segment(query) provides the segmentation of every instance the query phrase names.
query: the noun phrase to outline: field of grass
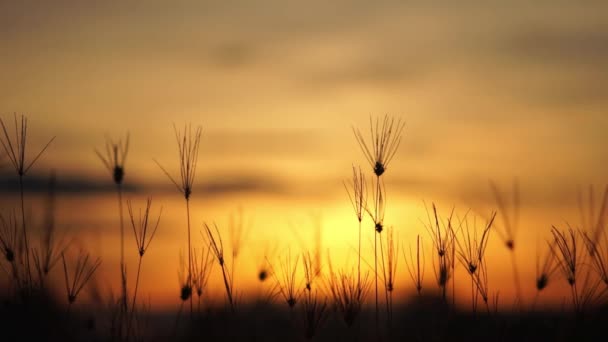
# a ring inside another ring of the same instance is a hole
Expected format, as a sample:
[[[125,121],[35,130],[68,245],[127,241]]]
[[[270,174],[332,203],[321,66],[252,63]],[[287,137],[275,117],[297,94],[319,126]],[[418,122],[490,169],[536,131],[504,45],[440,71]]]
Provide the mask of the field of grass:
[[[4,340],[89,341],[307,341],[431,341],[454,340],[478,341],[497,340],[590,340],[603,335],[608,317],[608,236],[605,232],[605,220],[608,203],[608,188],[597,209],[593,200],[580,201],[583,223],[579,228],[551,226],[551,239],[541,247],[536,261],[536,284],[520,283],[517,257],[520,197],[517,182],[508,194],[491,182],[495,210],[482,219],[468,213],[442,212],[432,202],[425,204],[427,215],[422,221],[427,234],[412,241],[400,241],[384,218],[390,208],[390,192],[384,179],[400,146],[404,128],[402,120],[386,116],[371,118],[366,129],[353,128],[355,147],[361,150],[366,164],[352,169],[352,177],[344,182],[345,198],[352,205],[354,228],[351,233],[358,238],[358,259],[347,266],[334,267],[330,254],[317,249],[303,250],[290,249],[264,259],[258,275],[259,281],[268,284],[268,292],[258,298],[243,300],[235,280],[235,260],[240,256],[246,234],[237,225],[227,233],[212,222],[195,222],[204,227],[200,236],[192,231],[190,200],[196,193],[195,183],[202,131],[200,127],[174,127],[178,150],[179,174],[173,175],[158,161],[159,170],[182,196],[186,226],[178,228],[187,232],[186,250],[178,264],[180,288],[175,297],[177,311],[153,311],[154,298],[142,296],[140,273],[149,249],[163,249],[154,239],[163,215],[163,206],[149,199],[141,209],[124,196],[125,165],[128,161],[129,135],[118,141],[109,140],[104,148],[96,152],[116,189],[116,230],[120,236],[120,267],[114,270],[121,280],[111,295],[103,294],[94,286],[96,273],[103,261],[85,248],[71,242],[73,237],[59,238],[54,220],[53,176],[49,181],[48,198],[35,227],[28,211],[28,191],[23,191],[30,172],[53,142],[53,137],[43,147],[29,146],[26,117],[15,115],[14,120],[2,121],[0,135],[5,164],[14,173],[19,191],[11,208],[1,208],[0,224],[1,278],[0,333]],[[505,299],[489,285],[486,251],[490,237],[500,239],[509,257],[515,298]],[[559,310],[551,311],[535,306],[546,287],[558,282],[567,284],[569,292]],[[204,296],[210,277],[219,277],[224,293],[221,305],[210,305]],[[361,250],[362,229],[372,229],[365,224],[368,219],[374,223],[373,259],[363,258]],[[470,287],[470,302],[464,307],[455,305],[455,281]],[[416,290],[406,301],[396,300],[394,292],[398,282]],[[137,247],[137,265],[130,265],[128,278],[124,249]],[[523,287],[537,291],[533,301],[523,301]],[[406,264],[407,274],[396,277],[398,262]],[[50,287],[66,289],[62,297],[51,294]],[[202,249],[193,248],[192,239],[205,241]],[[136,241],[136,246],[126,245],[126,236]],[[85,291],[91,300],[81,307]],[[426,265],[431,265],[434,274],[425,274]],[[463,273],[457,279],[454,275],[459,267]],[[433,279],[434,288],[424,278]]]

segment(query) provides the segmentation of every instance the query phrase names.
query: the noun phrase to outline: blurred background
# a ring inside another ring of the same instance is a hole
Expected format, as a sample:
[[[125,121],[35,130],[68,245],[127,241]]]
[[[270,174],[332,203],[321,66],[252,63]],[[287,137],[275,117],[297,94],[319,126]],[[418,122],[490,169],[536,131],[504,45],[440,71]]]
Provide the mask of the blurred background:
[[[551,225],[580,227],[579,196],[593,185],[594,203],[599,204],[608,166],[607,134],[608,42],[608,2],[592,1],[582,4],[562,0],[548,2],[508,1],[427,2],[393,1],[303,2],[119,1],[0,2],[0,115],[11,125],[14,112],[28,115],[30,159],[54,135],[56,139],[25,179],[31,213],[42,207],[50,170],[57,172],[57,223],[64,235],[74,236],[103,260],[99,286],[118,290],[118,213],[112,178],[93,150],[104,148],[106,136],[117,139],[129,132],[131,143],[125,169],[126,198],[143,208],[145,196],[153,196],[153,209],[164,208],[157,236],[143,265],[143,291],[153,297],[154,307],[175,306],[179,295],[177,276],[179,250],[185,250],[185,202],[153,159],[178,178],[178,157],[173,125],[180,129],[188,122],[203,128],[198,169],[192,197],[193,236],[200,247],[202,222],[216,222],[226,237],[231,220],[241,213],[247,230],[235,278],[237,290],[250,295],[262,291],[256,275],[266,250],[276,245],[279,254],[317,248],[331,251],[335,267],[352,267],[356,259],[357,223],[342,182],[350,178],[352,165],[360,165],[371,176],[371,171],[354,137],[353,126],[368,134],[369,118],[389,114],[406,122],[400,147],[385,176],[388,196],[386,224],[395,228],[403,250],[421,233],[430,251],[425,204],[435,202],[446,216],[454,206],[461,215],[470,209],[482,219],[497,209],[489,186],[490,179],[507,192],[516,178],[521,188],[521,220],[517,235],[517,259],[528,301],[533,297],[537,245],[543,250]],[[507,304],[514,292],[508,252],[496,234],[491,235],[488,255],[491,292],[499,292]],[[6,158],[2,158],[2,211],[17,207],[17,184]],[[404,296],[414,289],[400,256],[397,291]],[[560,277],[543,301],[560,304],[568,285]],[[130,271],[136,267],[137,250],[128,226],[127,245]],[[372,224],[367,220],[363,257],[372,258]],[[222,301],[221,276],[214,274],[210,290]],[[430,288],[436,286],[429,259],[426,278]]]

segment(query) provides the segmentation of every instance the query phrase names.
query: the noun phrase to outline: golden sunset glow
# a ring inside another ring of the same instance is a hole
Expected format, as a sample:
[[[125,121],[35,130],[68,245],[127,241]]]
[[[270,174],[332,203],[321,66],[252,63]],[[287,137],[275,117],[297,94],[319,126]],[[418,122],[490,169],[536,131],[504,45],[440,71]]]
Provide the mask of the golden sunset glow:
[[[397,257],[394,299],[403,304],[417,295],[405,263],[420,236],[425,253],[423,289],[439,294],[434,244],[428,228],[434,224],[432,205],[436,205],[443,225],[453,211],[453,225],[465,217],[480,231],[496,211],[485,254],[490,299],[499,298],[500,310],[516,310],[518,305],[553,308],[570,305],[571,288],[560,270],[553,272],[545,292],[537,294],[537,262],[554,239],[551,227],[589,232],[604,223],[603,195],[608,167],[608,61],[608,3],[596,2],[586,5],[563,1],[535,4],[525,1],[473,1],[460,4],[377,2],[274,1],[229,3],[200,1],[92,2],[47,1],[0,3],[0,116],[12,137],[14,113],[28,117],[26,160],[31,161],[52,137],[56,137],[23,179],[25,200],[23,216],[32,228],[32,242],[43,233],[49,175],[56,174],[55,222],[58,236],[70,242],[70,257],[82,248],[103,261],[91,281],[104,297],[121,292],[119,210],[113,177],[94,150],[105,152],[106,139],[129,139],[122,192],[126,273],[129,291],[133,291],[139,256],[126,206],[129,200],[138,213],[152,197],[151,221],[162,210],[159,227],[143,259],[138,299],[151,298],[152,310],[177,310],[180,302],[179,255],[188,251],[186,202],[162,168],[181,184],[176,130],[182,135],[186,124],[203,127],[189,205],[192,247],[199,251],[210,246],[203,224],[218,225],[236,294],[244,304],[264,297],[275,282],[276,273],[262,283],[257,274],[268,261],[277,273],[286,254],[299,259],[298,288],[305,288],[303,257],[308,252],[320,259],[319,288],[324,288],[330,269],[356,274],[358,259],[358,222],[344,185],[352,183],[352,167],[361,167],[367,181],[368,205],[372,211],[375,173],[354,136],[357,129],[371,145],[370,126],[387,116],[404,123],[400,143],[382,178],[386,189],[384,227],[394,229]],[[1,149],[1,211],[5,218],[12,213],[22,220],[19,181],[6,148]],[[447,290],[451,301],[467,311],[471,306],[471,279],[457,257]],[[366,212],[362,224],[361,270],[374,276],[374,222]],[[205,305],[222,307],[227,302],[221,268],[215,262],[205,294]],[[519,216],[512,255],[500,235],[508,229],[504,214],[513,215],[513,184],[519,184]],[[57,262],[52,291],[64,296],[62,261]],[[242,222],[240,250],[234,261],[231,233]],[[491,183],[501,191],[504,208],[497,202]],[[512,265],[514,261],[521,290],[519,295]],[[366,305],[374,306],[373,285]],[[0,282],[6,288],[10,278],[2,276]],[[587,253],[581,239],[580,253]]]

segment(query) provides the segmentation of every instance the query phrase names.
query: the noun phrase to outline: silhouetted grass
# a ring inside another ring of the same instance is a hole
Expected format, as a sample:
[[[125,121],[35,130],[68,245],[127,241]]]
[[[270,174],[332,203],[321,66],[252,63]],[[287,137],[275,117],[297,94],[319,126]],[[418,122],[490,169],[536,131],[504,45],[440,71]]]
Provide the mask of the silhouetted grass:
[[[266,249],[256,276],[260,282],[274,281],[256,298],[241,302],[235,287],[236,261],[245,246],[249,227],[241,214],[231,218],[229,229],[229,253],[224,247],[222,232],[217,226],[204,223],[203,244],[200,250],[192,248],[190,234],[190,201],[196,168],[201,129],[192,130],[188,124],[182,135],[175,129],[179,153],[181,182],[177,182],[161,167],[185,198],[188,224],[188,262],[182,251],[178,267],[179,295],[174,296],[178,307],[173,311],[153,311],[154,297],[141,300],[140,279],[143,258],[157,230],[161,215],[151,217],[151,200],[147,200],[145,209],[136,212],[128,200],[127,207],[139,257],[130,307],[124,304],[128,296],[121,227],[121,295],[102,294],[94,278],[101,262],[82,247],[73,259],[68,257],[70,244],[59,238],[55,220],[54,174],[51,179],[41,227],[39,245],[32,246],[24,208],[23,178],[48,145],[29,163],[24,163],[28,120],[22,117],[20,126],[15,115],[15,138],[11,138],[3,122],[3,147],[19,177],[21,215],[11,207],[0,213],[0,274],[5,276],[6,287],[0,296],[0,340],[91,341],[378,341],[486,341],[601,340],[608,317],[608,236],[605,231],[608,189],[597,211],[591,189],[587,209],[580,198],[582,228],[562,230],[552,225],[552,237],[543,256],[537,256],[535,284],[526,285],[538,295],[530,307],[525,306],[520,292],[515,251],[520,202],[518,187],[514,186],[513,209],[509,207],[496,186],[492,183],[497,209],[480,226],[470,211],[459,217],[454,207],[446,216],[433,203],[423,224],[433,243],[428,251],[418,235],[407,256],[403,241],[399,241],[398,222],[385,223],[387,201],[384,175],[399,146],[404,124],[387,116],[370,122],[371,140],[366,142],[356,129],[355,136],[372,169],[371,185],[372,203],[368,203],[366,178],[361,169],[353,168],[352,183],[344,184],[359,224],[357,262],[334,270],[327,252],[327,268],[322,262],[320,221],[315,221],[314,249],[308,249],[301,238],[297,241],[303,249],[292,254],[291,245],[277,255],[276,248]],[[491,291],[486,251],[489,239],[497,234],[510,252],[519,308],[500,307],[499,294]],[[118,187],[120,217],[122,222],[122,197],[120,188],[124,175],[124,163],[129,145],[127,136],[126,143],[107,141],[106,155],[98,154]],[[556,269],[561,271],[563,284],[570,287],[572,305],[553,311],[537,310],[536,301],[541,292],[554,283]],[[201,298],[209,298],[206,290],[215,262],[220,266],[227,305],[213,306],[211,299],[201,310]],[[362,272],[361,229],[365,216],[372,220],[374,239],[374,265],[368,264],[373,273]],[[471,281],[471,309],[455,306],[456,261],[460,262]],[[400,248],[416,294],[401,301],[396,300],[408,281],[396,275]],[[430,256],[438,287],[425,286],[424,275],[426,255]],[[383,282],[386,314],[380,312],[377,279]],[[191,305],[190,320],[180,321],[187,300]],[[376,284],[375,303],[368,299],[372,285]],[[65,297],[52,291],[57,285],[65,287]],[[198,310],[191,309],[194,293],[198,296]],[[485,304],[487,310],[478,310],[479,297]],[[496,215],[502,216],[503,225],[496,227]],[[34,263],[38,277],[33,277],[30,262]],[[447,299],[450,281],[452,285],[451,301]],[[52,274],[60,272],[58,285]]]

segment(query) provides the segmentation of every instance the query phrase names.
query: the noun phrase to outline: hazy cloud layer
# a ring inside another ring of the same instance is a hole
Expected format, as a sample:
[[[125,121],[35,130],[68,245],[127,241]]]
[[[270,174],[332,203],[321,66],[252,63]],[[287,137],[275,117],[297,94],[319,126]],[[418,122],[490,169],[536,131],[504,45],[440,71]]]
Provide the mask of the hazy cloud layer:
[[[144,184],[162,184],[162,175],[151,158],[174,167],[176,148],[171,124],[190,121],[204,125],[201,171],[206,182],[212,175],[237,174],[203,186],[208,192],[229,193],[241,191],[297,194],[303,183],[328,182],[348,173],[350,165],[362,162],[350,129],[352,124],[365,129],[369,114],[391,113],[405,118],[409,126],[391,171],[416,175],[421,188],[452,181],[454,189],[469,189],[468,179],[513,178],[566,186],[581,183],[602,183],[608,164],[606,148],[608,68],[608,3],[599,1],[580,4],[569,2],[485,1],[415,3],[398,1],[303,2],[298,4],[281,1],[222,3],[203,1],[93,2],[3,2],[0,6],[0,73],[6,81],[0,83],[0,113],[25,112],[31,115],[35,147],[54,134],[58,137],[41,165],[66,168],[85,177],[63,186],[65,191],[106,191],[112,187],[86,180],[99,165],[91,151],[109,133],[131,131],[134,145],[127,164],[130,176]],[[268,170],[282,178],[275,185],[259,175]]]

